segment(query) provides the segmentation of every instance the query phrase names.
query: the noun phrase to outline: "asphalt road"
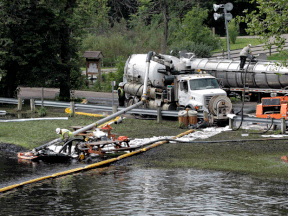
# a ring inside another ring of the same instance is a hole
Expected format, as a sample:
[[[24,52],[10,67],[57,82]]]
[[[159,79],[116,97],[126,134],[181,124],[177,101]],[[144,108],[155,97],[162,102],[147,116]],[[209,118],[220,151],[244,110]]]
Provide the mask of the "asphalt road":
[[[89,104],[94,104],[106,106],[112,106],[112,92],[110,93],[103,92],[83,91],[76,90],[74,94],[76,98],[77,97],[82,97],[87,99]],[[30,98],[37,99],[41,99],[42,93],[42,88],[38,88],[20,87],[20,92],[18,96],[24,99],[32,99]],[[44,96],[44,100],[47,99],[55,99],[56,96],[59,95],[59,89],[55,88],[43,88]],[[114,104],[118,104],[118,97],[116,93],[114,93]]]

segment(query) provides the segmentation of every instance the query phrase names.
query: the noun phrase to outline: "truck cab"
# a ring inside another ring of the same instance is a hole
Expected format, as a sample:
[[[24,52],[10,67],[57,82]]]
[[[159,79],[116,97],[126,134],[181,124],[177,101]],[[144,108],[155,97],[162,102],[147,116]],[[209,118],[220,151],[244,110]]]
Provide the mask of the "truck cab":
[[[178,96],[178,105],[185,107],[191,107],[197,110],[208,111],[208,106],[210,101],[212,97],[219,95],[226,96],[226,92],[219,87],[218,83],[214,77],[208,74],[193,74],[189,75],[181,75],[177,76],[177,82],[178,90],[177,88]]]

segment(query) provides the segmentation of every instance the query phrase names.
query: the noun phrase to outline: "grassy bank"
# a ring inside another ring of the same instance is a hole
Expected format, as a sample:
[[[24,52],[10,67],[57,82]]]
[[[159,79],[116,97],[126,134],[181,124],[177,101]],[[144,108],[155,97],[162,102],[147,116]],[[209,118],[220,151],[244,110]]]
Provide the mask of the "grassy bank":
[[[101,118],[76,115],[75,117],[71,117],[64,112],[64,108],[51,108],[47,107],[47,117],[69,117],[67,120],[55,120],[37,121],[15,122],[4,122],[0,123],[0,142],[15,144],[27,148],[32,149],[43,144],[59,137],[55,132],[56,127],[71,129],[70,126],[80,125],[85,126],[95,122]],[[178,121],[164,120],[162,124],[157,124],[152,120],[147,120],[125,119],[124,123],[112,126],[113,128],[112,133],[119,135],[124,135],[133,138],[139,138],[170,135],[176,135],[185,131],[185,129],[178,128]],[[28,106],[23,108],[24,111],[20,113],[16,111],[16,106],[6,105],[8,106],[1,106],[0,109],[5,110],[16,117],[22,113],[22,116],[38,118],[40,117],[37,113],[31,113]]]
[[[284,140],[280,141],[258,141],[204,144],[175,144],[171,143],[162,145],[144,153],[119,162],[120,164],[125,165],[129,164],[138,167],[177,168],[192,168],[218,170],[229,172],[237,172],[267,178],[288,179],[288,164],[280,160],[280,157],[288,154],[288,142]],[[37,121],[25,122],[0,123],[0,142],[17,144],[31,149],[53,139],[59,137],[55,132],[56,127],[68,128],[73,125],[87,125],[97,121],[97,117],[77,116],[66,120]],[[125,118],[122,124],[112,125],[112,133],[119,135],[124,135],[133,138],[140,138],[158,136],[174,136],[188,130],[178,128],[178,120],[164,120],[162,124],[157,124],[155,120],[139,120],[132,118]],[[252,139],[263,138],[258,134],[251,134],[247,137],[242,137],[241,134],[252,132],[245,130],[240,130],[236,132],[228,131],[209,138],[208,140],[222,140],[247,139]],[[64,113],[64,109],[48,109],[48,116],[69,116]]]
[[[242,48],[248,45],[246,44],[252,44],[252,46],[255,46],[261,44],[261,42],[256,38],[237,38],[236,42],[235,43],[235,44],[230,43],[230,50],[244,49]],[[222,49],[227,50],[227,40],[225,39],[220,39],[223,45],[224,46],[216,50],[213,50],[214,53],[218,52],[222,52]]]
[[[59,137],[60,136],[56,134],[55,130],[57,127],[71,129],[68,127],[75,125],[88,125],[96,121],[100,118],[85,116],[70,117],[64,111],[64,109],[47,108],[47,117],[69,117],[69,118],[69,120],[51,120],[37,121],[15,122],[4,122],[0,123],[0,142],[5,143],[9,143],[14,144],[30,149],[34,148]],[[32,114],[29,110],[29,107],[24,107],[24,112],[17,112],[15,107],[6,105],[0,107],[1,110],[7,110],[8,114],[13,116],[16,115],[16,119],[19,114],[23,116],[30,117],[39,118],[38,112]]]

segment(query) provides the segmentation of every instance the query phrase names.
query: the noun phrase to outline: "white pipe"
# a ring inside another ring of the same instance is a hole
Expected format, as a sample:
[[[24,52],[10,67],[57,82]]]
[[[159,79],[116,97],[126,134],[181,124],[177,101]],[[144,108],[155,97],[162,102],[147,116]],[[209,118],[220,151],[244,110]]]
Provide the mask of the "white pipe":
[[[115,113],[100,120],[96,122],[84,127],[73,132],[73,135],[76,135],[80,133],[84,132],[104,123],[122,114],[126,113],[131,110],[139,106],[143,105],[144,101],[141,101],[133,105]],[[61,142],[63,140],[60,138],[53,140],[43,145],[33,149],[33,152],[36,152],[40,150],[53,144]]]
[[[146,62],[145,76],[144,80],[144,84],[142,98],[141,97],[142,101],[146,101],[147,99],[147,93],[148,79],[149,75],[150,61],[152,57],[155,53],[151,51],[149,51],[147,55]]]
[[[32,121],[47,120],[68,120],[68,117],[47,117],[45,118],[35,118],[19,119],[4,120],[0,120],[0,122],[19,122]]]

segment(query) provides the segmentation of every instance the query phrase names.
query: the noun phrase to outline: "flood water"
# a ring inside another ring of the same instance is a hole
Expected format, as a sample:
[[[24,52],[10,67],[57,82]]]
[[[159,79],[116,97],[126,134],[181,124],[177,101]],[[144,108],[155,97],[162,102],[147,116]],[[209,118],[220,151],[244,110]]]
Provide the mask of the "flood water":
[[[47,180],[5,193],[0,194],[0,200],[1,208],[0,215],[287,215],[288,184],[279,182],[265,181],[247,176],[223,172],[197,170],[193,169],[174,169],[140,168],[129,166],[111,166],[100,171],[94,170],[60,178]],[[78,163],[47,164],[45,163],[31,164],[20,163],[13,153],[0,152],[0,187],[2,187],[33,178],[85,165]]]

